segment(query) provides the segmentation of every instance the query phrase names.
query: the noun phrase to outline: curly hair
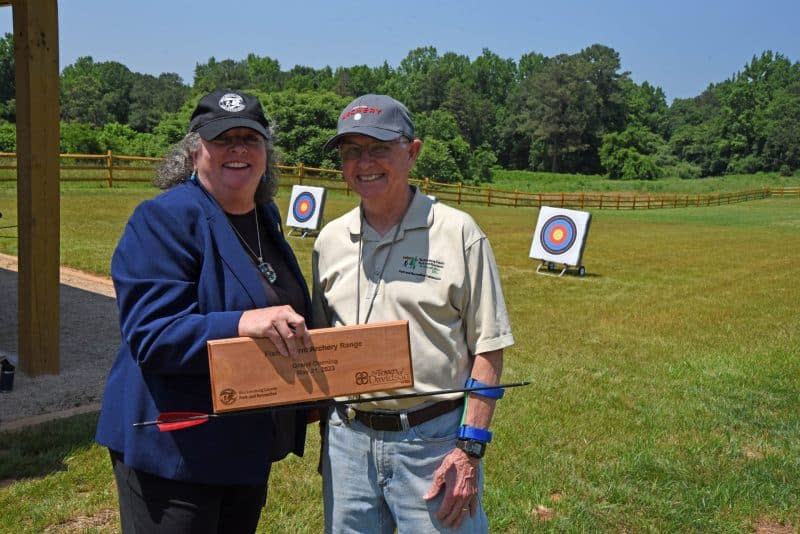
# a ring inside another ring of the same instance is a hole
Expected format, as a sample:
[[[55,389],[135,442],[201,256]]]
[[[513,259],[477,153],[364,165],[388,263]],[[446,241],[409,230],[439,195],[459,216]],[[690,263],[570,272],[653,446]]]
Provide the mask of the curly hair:
[[[163,190],[168,189],[186,181],[194,171],[194,164],[192,156],[200,147],[200,135],[195,132],[189,132],[182,140],[178,142],[158,166],[154,177],[152,181],[153,185]],[[264,203],[271,202],[277,190],[278,184],[278,171],[275,163],[274,138],[274,131],[271,125],[268,129],[268,136],[265,140],[265,148],[267,160],[267,167],[265,173],[256,190],[254,200],[258,203]]]

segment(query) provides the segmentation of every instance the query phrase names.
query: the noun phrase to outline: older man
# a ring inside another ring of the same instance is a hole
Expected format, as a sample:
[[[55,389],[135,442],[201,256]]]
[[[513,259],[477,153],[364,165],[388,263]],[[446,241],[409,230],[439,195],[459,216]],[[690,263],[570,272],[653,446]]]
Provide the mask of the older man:
[[[495,261],[487,237],[469,215],[432,200],[409,184],[409,174],[423,145],[415,136],[411,115],[403,104],[385,95],[364,95],[351,102],[340,115],[337,134],[326,143],[326,151],[338,147],[345,180],[360,197],[360,206],[325,226],[315,244],[312,262],[314,276],[313,311],[315,326],[340,326],[392,320],[409,320],[415,392],[464,387],[468,384],[498,385],[502,367],[503,348],[514,344]],[[326,532],[428,532],[454,529],[460,532],[487,532],[488,526],[482,503],[483,474],[481,459],[491,436],[489,428],[496,400],[503,392],[497,388],[478,393],[359,403],[352,409],[331,409],[324,434],[323,474]]]

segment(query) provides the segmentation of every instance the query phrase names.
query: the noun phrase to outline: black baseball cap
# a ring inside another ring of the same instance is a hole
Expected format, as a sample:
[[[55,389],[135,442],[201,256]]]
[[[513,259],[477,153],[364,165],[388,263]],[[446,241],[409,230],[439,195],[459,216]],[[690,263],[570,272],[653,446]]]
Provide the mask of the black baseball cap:
[[[336,147],[344,136],[351,134],[360,134],[375,138],[382,141],[391,141],[402,136],[412,139],[414,138],[414,125],[409,111],[403,104],[393,98],[386,95],[367,94],[354,99],[344,110],[338,119],[337,134],[327,141],[323,150],[330,150]]]
[[[261,104],[257,98],[247,94],[229,90],[218,90],[201,98],[192,114],[189,127],[190,132],[196,132],[205,140],[212,140],[227,130],[238,127],[246,127],[254,130],[266,138],[268,137],[269,122],[265,116]]]

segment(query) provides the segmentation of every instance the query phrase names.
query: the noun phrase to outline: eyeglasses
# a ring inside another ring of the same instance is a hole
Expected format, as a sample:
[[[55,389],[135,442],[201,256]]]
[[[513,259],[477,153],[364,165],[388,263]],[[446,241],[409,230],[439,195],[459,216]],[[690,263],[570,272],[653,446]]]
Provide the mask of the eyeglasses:
[[[233,146],[242,145],[249,147],[258,147],[263,146],[265,140],[261,135],[255,134],[249,134],[241,136],[232,135],[224,136],[222,135],[208,141],[215,146],[228,148]]]
[[[386,159],[391,154],[392,146],[396,144],[407,143],[408,139],[401,138],[396,140],[388,142],[379,142],[364,146],[355,144],[341,144],[339,148],[340,154],[342,161],[355,161],[360,160],[364,152],[368,153],[369,158],[374,160],[379,159]]]

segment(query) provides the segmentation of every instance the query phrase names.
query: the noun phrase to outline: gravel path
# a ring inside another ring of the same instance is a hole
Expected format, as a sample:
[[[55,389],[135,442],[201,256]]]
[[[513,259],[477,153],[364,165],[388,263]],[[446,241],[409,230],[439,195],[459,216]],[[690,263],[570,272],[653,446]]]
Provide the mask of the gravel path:
[[[111,280],[63,267],[60,278],[60,371],[59,375],[26,376],[17,368],[12,392],[0,392],[0,430],[7,430],[77,413],[98,410],[106,377],[115,356],[119,342],[118,317]],[[0,357],[8,357],[17,364],[18,331],[17,306],[17,258],[0,254],[0,348]]]

